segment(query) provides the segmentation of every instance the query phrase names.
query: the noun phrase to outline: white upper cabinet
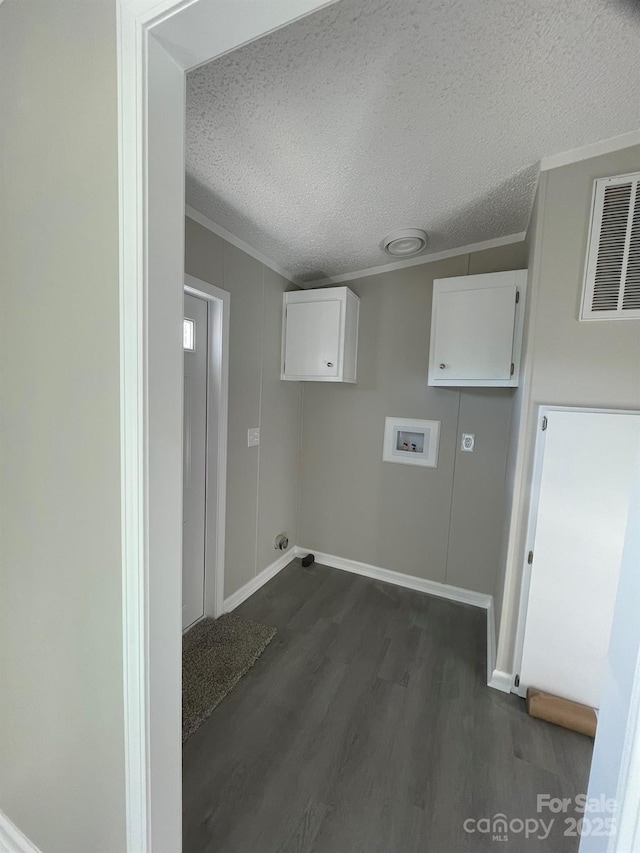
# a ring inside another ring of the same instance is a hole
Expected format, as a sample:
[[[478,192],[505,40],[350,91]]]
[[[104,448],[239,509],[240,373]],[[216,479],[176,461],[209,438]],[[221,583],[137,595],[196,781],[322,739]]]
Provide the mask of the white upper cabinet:
[[[284,302],[281,376],[282,380],[341,382],[355,383],[356,377],[359,298],[347,287],[325,288],[284,293]]]
[[[519,377],[526,288],[527,270],[504,272],[434,280],[432,311],[428,384],[435,386],[513,387],[518,385]]]

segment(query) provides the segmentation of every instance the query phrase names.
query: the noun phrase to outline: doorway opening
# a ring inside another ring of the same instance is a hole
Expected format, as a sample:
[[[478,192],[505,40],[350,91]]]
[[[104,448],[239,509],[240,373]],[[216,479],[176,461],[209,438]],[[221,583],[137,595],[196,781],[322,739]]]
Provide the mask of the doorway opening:
[[[182,561],[182,627],[183,631],[205,616],[217,617],[222,613],[224,589],[225,525],[227,448],[229,292],[185,274],[184,297],[183,355],[184,363],[183,409],[183,516]]]
[[[179,627],[182,463],[182,354],[176,337],[183,314],[182,290],[184,209],[184,72],[326,4],[317,0],[237,0],[232,15],[222,0],[119,0],[119,40],[121,327],[121,399],[123,539],[123,650],[127,800],[127,849],[133,851],[180,850],[180,718],[179,695],[180,657]],[[640,797],[631,785],[627,795],[629,819],[636,827]],[[632,745],[640,743],[633,718],[627,725],[633,767],[638,765]],[[224,555],[224,539],[216,539],[216,550]],[[213,597],[220,601],[223,593],[220,582]],[[631,850],[631,845],[614,844],[617,850]],[[219,483],[224,487],[224,474],[218,467]]]

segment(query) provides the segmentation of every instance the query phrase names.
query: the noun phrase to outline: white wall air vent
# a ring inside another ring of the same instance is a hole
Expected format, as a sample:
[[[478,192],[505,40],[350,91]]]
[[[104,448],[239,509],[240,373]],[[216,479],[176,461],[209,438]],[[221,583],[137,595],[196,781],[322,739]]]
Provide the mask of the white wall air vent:
[[[580,320],[632,319],[640,317],[640,172],[611,178],[597,179],[594,183],[593,205]]]

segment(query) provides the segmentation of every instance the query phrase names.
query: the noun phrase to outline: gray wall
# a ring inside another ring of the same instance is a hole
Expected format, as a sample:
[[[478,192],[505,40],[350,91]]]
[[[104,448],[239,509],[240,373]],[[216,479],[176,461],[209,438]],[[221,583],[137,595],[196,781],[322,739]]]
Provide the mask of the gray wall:
[[[120,524],[118,246],[116,64],[116,4],[111,0],[29,0],[6,0],[0,7],[0,70],[4,168],[2,176],[0,356],[2,375],[1,531],[0,538],[0,809],[46,853],[117,853],[125,850]]]
[[[521,268],[527,263],[524,243],[356,280],[348,284],[361,298],[360,330],[357,386],[305,383],[302,430],[299,545],[338,556],[482,592],[493,593],[500,552],[503,519],[506,458],[513,391],[509,389],[470,389],[462,391],[427,387],[427,379],[432,288],[433,278]],[[388,415],[441,420],[439,460],[437,470],[382,463],[383,419]],[[461,431],[476,433],[476,451],[472,454],[458,451]]]
[[[640,320],[579,322],[578,318],[594,178],[640,170],[640,145],[628,149],[547,172],[541,235],[541,265],[535,317],[531,334],[534,353],[531,393],[534,402],[560,403],[570,405],[594,405],[626,408],[640,406]]]
[[[185,272],[230,292],[229,420],[225,584],[225,597],[231,595],[281,555],[274,548],[274,536],[283,530],[289,534],[291,545],[296,542],[298,502],[298,465],[300,438],[301,384],[280,381],[280,353],[283,291],[294,287],[288,281],[193,220],[186,218]],[[261,426],[260,447],[247,448],[247,428]]]
[[[514,496],[511,536],[518,545],[508,566],[497,666],[508,673],[512,669],[517,610],[524,557],[524,539],[535,437],[536,409],[539,404],[640,409],[640,320],[582,322],[578,319],[588,235],[594,179],[640,170],[640,145],[542,173],[538,191],[539,209],[530,238],[534,266],[532,270],[532,308],[528,323],[530,375],[521,404],[522,414],[518,440],[523,475],[519,490]]]

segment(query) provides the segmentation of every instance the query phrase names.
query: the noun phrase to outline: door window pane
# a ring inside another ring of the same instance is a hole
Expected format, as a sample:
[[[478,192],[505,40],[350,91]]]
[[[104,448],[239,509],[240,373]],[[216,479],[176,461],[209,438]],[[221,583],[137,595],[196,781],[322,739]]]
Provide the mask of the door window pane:
[[[191,319],[185,318],[183,324],[183,346],[184,350],[191,351],[195,351],[195,322]]]

